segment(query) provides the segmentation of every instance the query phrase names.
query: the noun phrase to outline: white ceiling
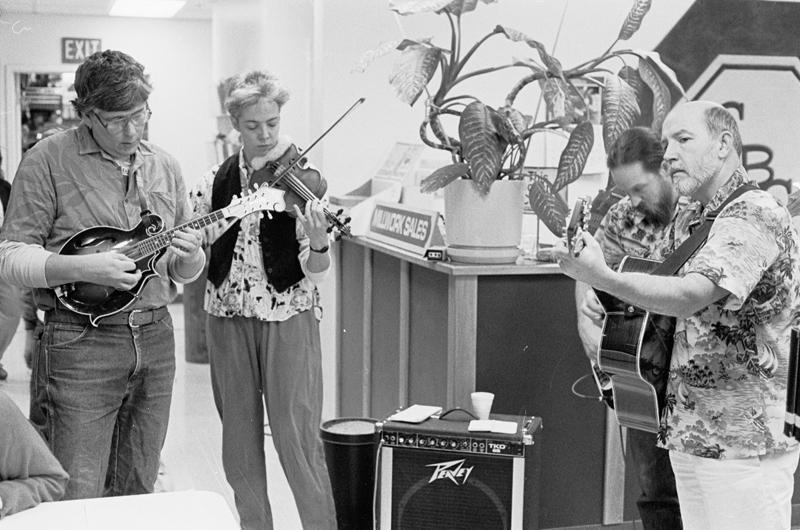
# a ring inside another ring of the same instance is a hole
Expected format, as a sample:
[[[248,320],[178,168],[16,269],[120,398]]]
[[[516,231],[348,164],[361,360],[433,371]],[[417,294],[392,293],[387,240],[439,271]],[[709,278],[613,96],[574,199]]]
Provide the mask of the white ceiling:
[[[0,17],[3,13],[18,14],[63,15],[98,16],[106,16],[114,0],[0,0]],[[188,0],[186,5],[176,14],[174,18],[203,19],[211,19],[211,4],[217,0]]]

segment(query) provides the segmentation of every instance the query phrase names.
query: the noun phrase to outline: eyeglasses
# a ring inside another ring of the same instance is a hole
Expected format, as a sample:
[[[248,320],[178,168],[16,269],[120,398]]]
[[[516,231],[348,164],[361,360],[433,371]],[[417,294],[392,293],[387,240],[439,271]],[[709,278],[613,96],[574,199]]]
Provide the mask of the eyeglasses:
[[[130,115],[117,117],[104,121],[96,112],[92,112],[99,122],[111,133],[119,133],[125,130],[128,123],[132,123],[137,128],[142,127],[150,119],[152,112],[148,106]]]

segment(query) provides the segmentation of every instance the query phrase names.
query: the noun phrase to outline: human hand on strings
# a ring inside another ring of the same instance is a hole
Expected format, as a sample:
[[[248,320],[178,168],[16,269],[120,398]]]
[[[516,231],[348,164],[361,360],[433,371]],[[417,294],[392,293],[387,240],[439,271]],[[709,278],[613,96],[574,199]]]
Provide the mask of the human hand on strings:
[[[317,199],[307,201],[303,213],[297,205],[294,205],[295,212],[309,238],[311,248],[320,249],[328,246],[329,242],[328,222],[325,216],[322,203]]]

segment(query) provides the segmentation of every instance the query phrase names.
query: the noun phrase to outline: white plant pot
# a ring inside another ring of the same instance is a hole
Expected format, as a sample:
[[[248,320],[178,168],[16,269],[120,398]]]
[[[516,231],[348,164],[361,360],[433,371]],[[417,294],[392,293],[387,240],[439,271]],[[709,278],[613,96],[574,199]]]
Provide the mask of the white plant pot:
[[[480,195],[471,180],[459,179],[444,187],[444,210],[447,251],[449,257],[454,261],[469,263],[496,264],[513,263],[518,258],[521,235],[523,208],[523,182],[519,180],[502,180],[493,182],[488,195]]]

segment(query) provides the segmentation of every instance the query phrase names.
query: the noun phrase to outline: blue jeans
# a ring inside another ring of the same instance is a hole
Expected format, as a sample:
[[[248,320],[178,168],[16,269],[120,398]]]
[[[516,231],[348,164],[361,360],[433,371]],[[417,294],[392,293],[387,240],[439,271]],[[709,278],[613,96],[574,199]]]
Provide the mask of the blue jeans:
[[[635,429],[628,429],[628,447],[635,466],[641,492],[636,504],[645,530],[682,530],[682,524],[674,474],[671,465],[668,451],[656,446],[656,434]]]
[[[64,499],[151,493],[158,471],[160,453],[166,435],[175,369],[173,328],[170,316],[164,310],[165,318],[139,327],[102,324],[96,328],[87,323],[52,321],[43,326],[33,365],[30,417],[70,477]]]

